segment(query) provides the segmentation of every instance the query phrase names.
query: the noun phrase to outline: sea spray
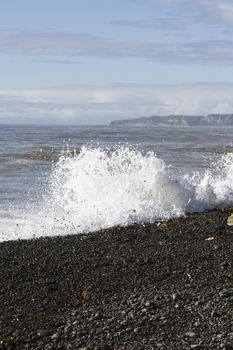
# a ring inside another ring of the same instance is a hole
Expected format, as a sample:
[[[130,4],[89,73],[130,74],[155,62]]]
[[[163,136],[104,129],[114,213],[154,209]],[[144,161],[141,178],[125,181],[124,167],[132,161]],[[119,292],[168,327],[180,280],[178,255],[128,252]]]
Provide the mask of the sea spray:
[[[127,147],[111,150],[98,148],[94,149],[83,147],[80,153],[72,156],[68,154],[62,156],[54,169],[51,180],[51,190],[49,207],[53,209],[50,214],[50,219],[56,213],[52,224],[53,229],[58,229],[65,225],[67,230],[86,231],[95,230],[116,225],[125,225],[137,222],[152,221],[156,219],[164,219],[174,216],[181,215],[184,211],[188,202],[189,192],[184,190],[178,180],[173,178],[172,174],[161,159],[159,159],[152,151],[144,155],[140,152]]]
[[[172,166],[168,166],[153,152],[146,153],[130,147],[117,147],[113,149],[83,146],[79,152],[72,151],[63,152],[59,159],[54,165],[42,201],[33,205],[31,200],[25,216],[18,214],[18,221],[17,226],[14,230],[10,227],[8,231],[4,228],[4,235],[0,233],[0,240],[71,234],[98,230],[116,225],[125,225],[136,223],[152,222],[156,220],[163,220],[183,215],[188,211],[201,211],[218,206],[233,205],[233,152],[223,155],[211,165],[208,170],[195,171],[191,174],[179,174],[173,170]]]
[[[229,153],[222,155],[219,159],[212,163],[209,169],[202,173],[200,172],[196,172],[191,176],[187,178],[189,183],[193,185],[195,196],[194,194],[193,200],[188,209],[194,211],[201,211],[206,209],[210,209],[217,206],[228,206],[233,204],[233,153]]]

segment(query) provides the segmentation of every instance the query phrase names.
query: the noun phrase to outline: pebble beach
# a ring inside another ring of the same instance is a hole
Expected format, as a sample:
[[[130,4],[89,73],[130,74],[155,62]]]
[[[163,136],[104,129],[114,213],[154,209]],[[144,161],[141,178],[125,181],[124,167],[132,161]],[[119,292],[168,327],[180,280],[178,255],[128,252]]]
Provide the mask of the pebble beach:
[[[7,241],[0,243],[0,349],[5,350],[31,349],[36,350],[56,350],[68,349],[72,350],[151,349],[233,349],[233,280],[232,276],[233,256],[233,231],[232,226],[227,225],[227,220],[232,212],[232,208],[223,208],[201,213],[192,213],[182,218],[142,225],[119,226],[93,233],[26,240]]]

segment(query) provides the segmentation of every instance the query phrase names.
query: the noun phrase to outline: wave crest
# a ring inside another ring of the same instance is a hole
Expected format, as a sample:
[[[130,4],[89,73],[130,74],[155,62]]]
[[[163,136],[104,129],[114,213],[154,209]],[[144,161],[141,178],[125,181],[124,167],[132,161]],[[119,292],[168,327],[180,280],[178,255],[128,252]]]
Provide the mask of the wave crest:
[[[227,206],[233,204],[233,153],[222,155],[219,160],[213,163],[209,169],[184,175],[173,171],[172,166],[168,166],[152,152],[145,153],[128,147],[120,147],[113,150],[100,148],[83,147],[77,152],[68,152],[63,153],[53,168],[48,187],[41,203],[33,208],[30,201],[24,217],[22,215],[16,230],[3,228],[5,233],[0,234],[0,240],[69,234],[93,231],[117,225],[125,225],[136,223],[152,222],[158,220],[164,220],[183,215],[189,211],[201,211],[218,206]]]
[[[83,147],[80,153],[71,156],[69,152],[61,157],[54,169],[51,181],[51,189],[49,201],[49,205],[53,219],[52,228],[56,230],[60,228],[75,232],[92,231],[116,225],[125,225],[135,223],[150,222],[182,215],[187,211],[202,211],[218,205],[229,205],[233,203],[233,154],[223,155],[214,168],[203,173],[197,172],[192,175],[178,175],[172,172],[172,168],[168,166],[152,152],[144,154],[140,151],[124,147],[113,150]]]

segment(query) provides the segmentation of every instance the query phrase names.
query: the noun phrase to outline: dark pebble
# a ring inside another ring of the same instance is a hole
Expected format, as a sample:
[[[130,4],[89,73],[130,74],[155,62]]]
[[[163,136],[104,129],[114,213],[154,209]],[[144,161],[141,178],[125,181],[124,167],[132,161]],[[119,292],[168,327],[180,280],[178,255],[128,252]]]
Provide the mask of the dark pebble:
[[[233,332],[232,324],[233,318],[232,304],[233,300],[232,270],[233,262],[233,244],[231,228],[226,225],[227,217],[232,213],[232,208],[196,214],[188,214],[185,218],[173,219],[160,224],[133,225],[126,227],[113,227],[96,233],[0,243],[0,350],[7,350],[94,350],[199,349],[219,349],[232,350]],[[206,240],[214,235],[214,242]]]

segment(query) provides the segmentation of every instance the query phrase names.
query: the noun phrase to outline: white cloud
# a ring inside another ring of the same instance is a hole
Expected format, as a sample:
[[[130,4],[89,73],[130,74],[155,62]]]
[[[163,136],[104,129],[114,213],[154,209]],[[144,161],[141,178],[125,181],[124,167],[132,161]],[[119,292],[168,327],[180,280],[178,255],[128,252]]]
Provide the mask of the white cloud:
[[[231,3],[226,3],[222,2],[222,3],[217,4],[215,8],[217,13],[218,14],[219,14],[223,21],[228,22],[231,24],[233,24],[233,4]]]
[[[107,123],[114,119],[132,118],[156,114],[160,115],[175,114],[196,114],[223,113],[233,113],[233,84],[214,83],[216,84],[165,85],[114,85],[98,87],[82,87],[68,88],[42,89],[0,90],[0,98],[1,102],[0,115],[0,121],[5,122],[18,121],[26,119],[33,122],[44,122],[49,123],[53,122],[86,124],[91,123],[100,124]]]
[[[200,26],[201,25],[209,26],[218,30],[221,35],[221,29],[225,31],[231,29],[233,25],[233,4],[231,0],[226,1],[218,0],[142,0],[135,1],[147,5],[155,5],[159,4],[163,11],[163,15],[161,18],[161,9],[159,13],[159,17],[153,19],[131,20],[116,21],[116,23],[133,27],[142,28],[148,28],[161,29],[171,31],[176,31],[181,29],[185,30],[192,25]],[[176,5],[180,5],[182,3],[182,7]],[[205,38],[205,34],[203,31],[203,35]]]

